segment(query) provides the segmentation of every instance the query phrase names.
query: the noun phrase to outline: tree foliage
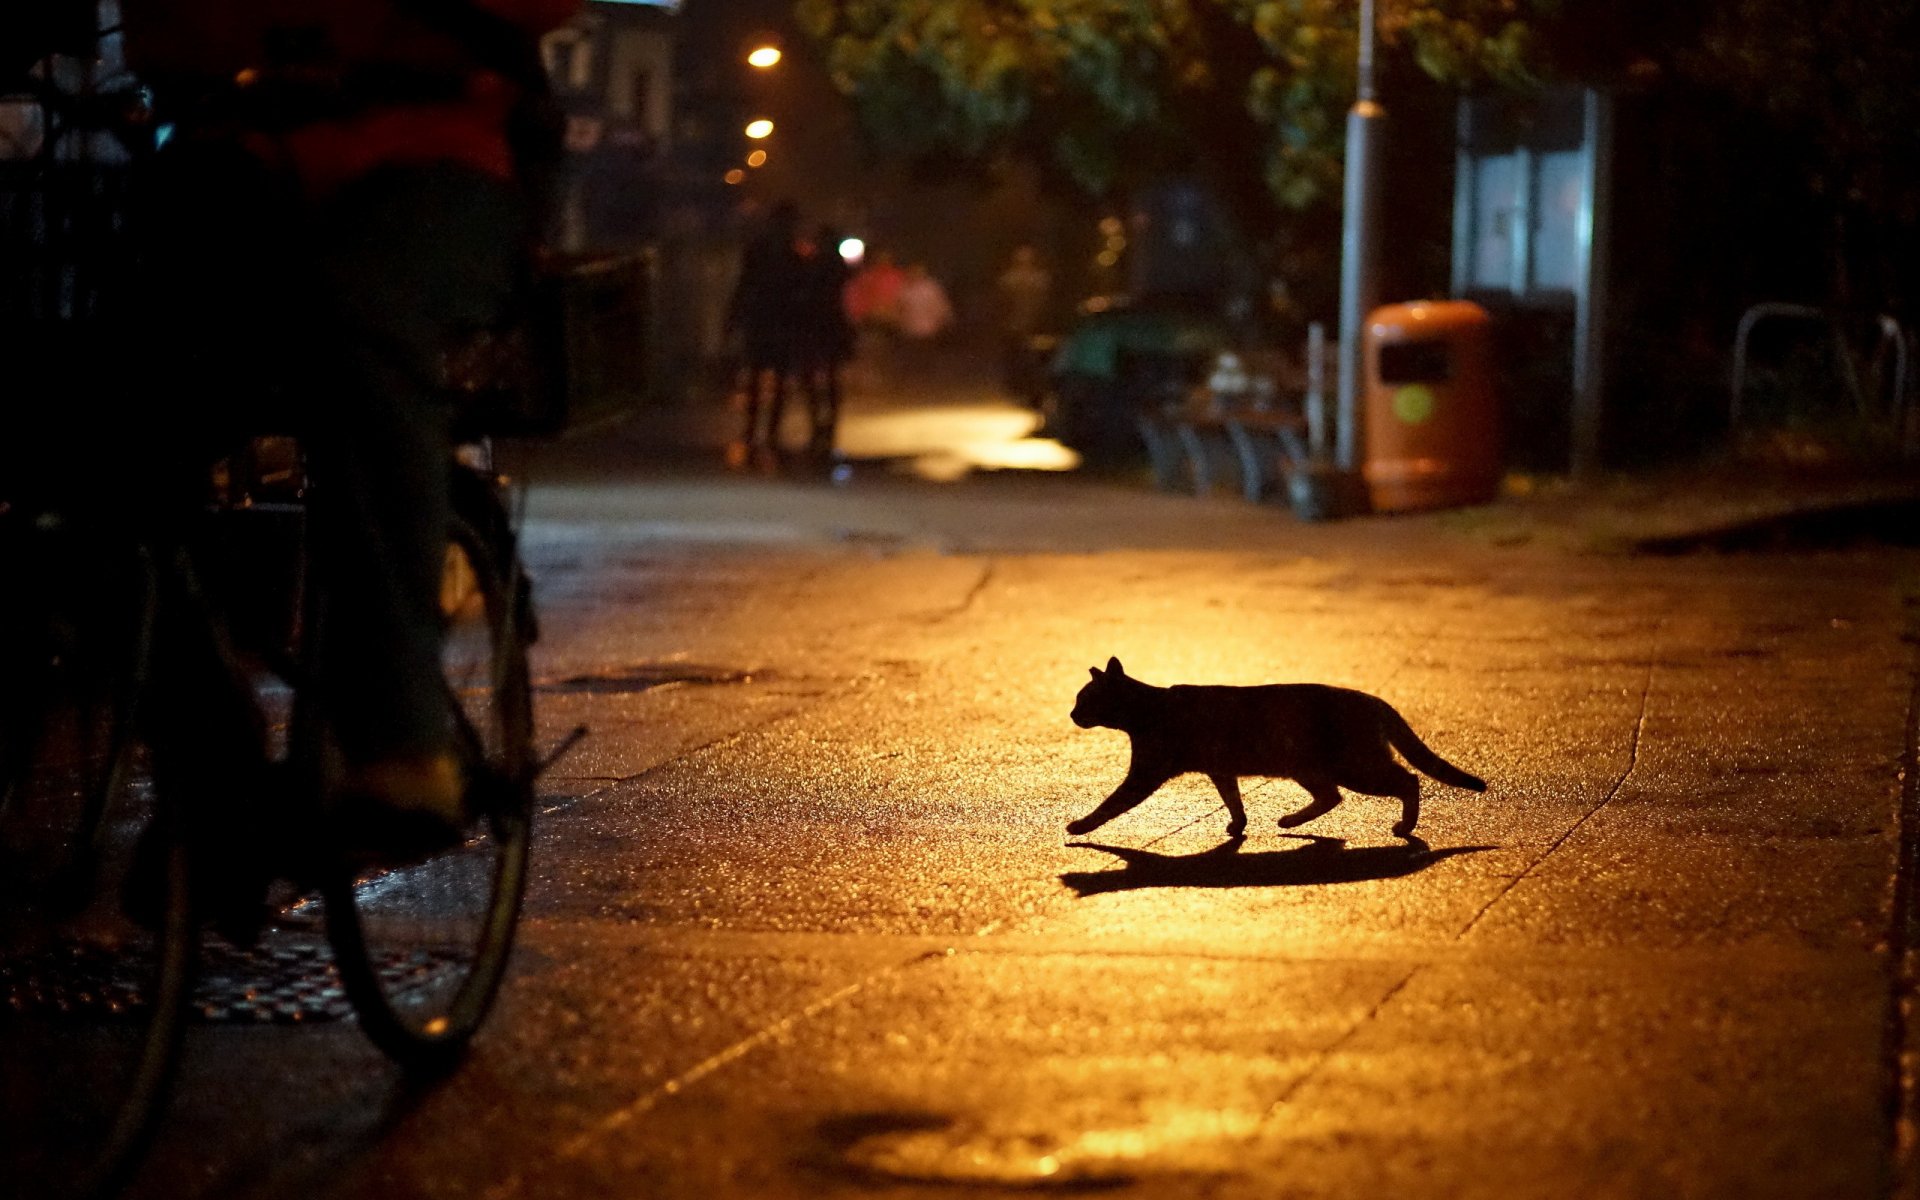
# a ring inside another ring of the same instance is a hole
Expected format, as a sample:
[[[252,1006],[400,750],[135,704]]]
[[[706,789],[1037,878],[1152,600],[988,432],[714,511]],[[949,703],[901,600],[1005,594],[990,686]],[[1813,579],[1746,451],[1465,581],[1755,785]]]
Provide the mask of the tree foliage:
[[[868,132],[882,152],[922,159],[950,155],[976,160],[1011,155],[1046,164],[1087,192],[1104,195],[1140,172],[1178,163],[1206,173],[1243,212],[1250,205],[1305,209],[1338,197],[1344,112],[1353,98],[1358,35],[1356,0],[797,0],[799,21],[825,46],[837,85],[855,101]],[[1453,83],[1528,81],[1534,77],[1532,27],[1556,0],[1379,0],[1383,48],[1404,50],[1430,77]]]
[[[823,45],[837,84],[852,99],[872,142],[883,154],[926,162],[1026,161],[1095,196],[1117,194],[1142,177],[1173,167],[1200,173],[1247,227],[1321,229],[1339,200],[1344,115],[1354,92],[1359,0],[795,0],[800,24]],[[1920,255],[1920,4],[1920,0],[1467,0],[1378,0],[1383,67],[1405,84],[1420,74],[1450,86],[1525,85],[1552,80],[1598,83],[1683,101],[1703,120],[1728,122],[1728,144],[1765,155],[1765,168],[1732,178],[1797,177],[1827,216],[1828,253],[1840,298],[1908,297]],[[1397,86],[1386,100],[1404,115],[1407,92]]]

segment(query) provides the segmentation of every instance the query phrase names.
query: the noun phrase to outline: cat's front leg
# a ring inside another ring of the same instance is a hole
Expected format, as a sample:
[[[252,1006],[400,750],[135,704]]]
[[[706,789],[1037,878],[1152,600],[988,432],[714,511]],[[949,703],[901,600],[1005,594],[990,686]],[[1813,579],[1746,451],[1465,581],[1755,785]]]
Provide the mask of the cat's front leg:
[[[1237,776],[1230,774],[1210,774],[1209,778],[1218,791],[1227,808],[1230,818],[1227,828],[1228,837],[1238,837],[1244,833],[1247,823],[1247,818],[1241,795]]]
[[[1068,834],[1079,835],[1092,831],[1136,806],[1158,789],[1171,776],[1157,776],[1131,771],[1108,798],[1089,814],[1069,823],[1066,828]]]

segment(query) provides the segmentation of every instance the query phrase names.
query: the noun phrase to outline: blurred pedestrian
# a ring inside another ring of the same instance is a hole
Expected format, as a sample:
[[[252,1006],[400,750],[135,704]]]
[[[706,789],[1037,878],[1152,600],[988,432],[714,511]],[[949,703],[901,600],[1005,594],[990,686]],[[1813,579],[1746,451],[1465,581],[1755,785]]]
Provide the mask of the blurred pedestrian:
[[[809,451],[816,456],[827,456],[833,449],[841,399],[841,371],[853,354],[855,333],[847,302],[854,273],[840,253],[840,232],[823,226],[803,256],[802,284],[796,310],[796,323],[800,331],[795,354],[795,372],[809,408],[811,429]]]
[[[738,457],[742,463],[758,449],[776,458],[789,378],[794,370],[798,331],[793,315],[804,284],[805,264],[797,248],[798,209],[791,201],[782,201],[773,208],[761,233],[745,249],[727,320],[729,332],[738,339],[740,359],[740,385],[745,411]]]
[[[862,364],[877,382],[888,378],[892,372],[899,342],[899,293],[906,276],[889,250],[872,249],[849,282],[846,297],[846,308],[856,330],[858,355]]]
[[[1009,264],[996,281],[999,303],[999,330],[1002,346],[1002,382],[1008,393],[1023,397],[1033,395],[1037,386],[1033,338],[1044,331],[1049,315],[1053,280],[1033,246],[1024,244],[1014,250]]]
[[[912,370],[918,382],[925,382],[933,363],[934,351],[954,322],[955,313],[944,287],[929,271],[924,263],[916,262],[907,266],[899,297],[899,324],[905,366]]]
[[[897,328],[899,295],[905,276],[889,251],[876,250],[868,256],[849,282],[846,303],[850,318],[858,327],[884,326]]]
[[[924,263],[916,262],[907,267],[898,297],[899,325],[903,336],[924,343],[940,337],[953,325],[955,314],[944,286],[930,272]]]

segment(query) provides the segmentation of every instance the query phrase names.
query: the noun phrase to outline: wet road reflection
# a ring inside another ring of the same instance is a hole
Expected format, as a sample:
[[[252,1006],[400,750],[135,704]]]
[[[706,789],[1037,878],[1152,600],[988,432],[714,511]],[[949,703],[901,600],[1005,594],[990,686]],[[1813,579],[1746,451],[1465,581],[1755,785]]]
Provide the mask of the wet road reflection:
[[[1043,418],[1034,410],[985,396],[976,399],[908,408],[865,408],[850,404],[837,439],[842,456],[857,461],[880,460],[898,464],[902,470],[934,482],[956,482],[980,470],[1070,471],[1080,466],[1080,455],[1053,439],[1036,436]]]

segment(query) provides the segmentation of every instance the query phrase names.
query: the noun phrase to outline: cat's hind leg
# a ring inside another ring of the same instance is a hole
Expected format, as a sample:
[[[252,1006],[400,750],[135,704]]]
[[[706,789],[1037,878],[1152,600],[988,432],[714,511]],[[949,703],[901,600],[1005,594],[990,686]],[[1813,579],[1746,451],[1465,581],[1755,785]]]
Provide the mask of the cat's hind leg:
[[[1417,775],[1395,764],[1373,767],[1361,777],[1346,778],[1341,781],[1350,790],[1364,794],[1400,799],[1402,807],[1401,819],[1391,829],[1395,835],[1404,838],[1412,836],[1420,815],[1420,781]]]
[[[1247,823],[1247,818],[1241,795],[1237,776],[1230,774],[1210,774],[1209,778],[1218,791],[1229,813],[1230,818],[1227,828],[1228,837],[1238,837],[1244,833]]]
[[[1278,819],[1278,825],[1282,828],[1293,828],[1316,819],[1330,811],[1344,799],[1335,785],[1323,779],[1306,780],[1302,778],[1299,783],[1308,791],[1311,801],[1306,807]]]

